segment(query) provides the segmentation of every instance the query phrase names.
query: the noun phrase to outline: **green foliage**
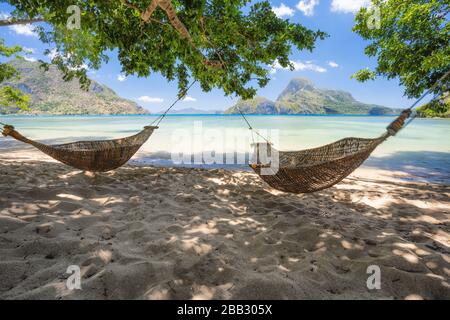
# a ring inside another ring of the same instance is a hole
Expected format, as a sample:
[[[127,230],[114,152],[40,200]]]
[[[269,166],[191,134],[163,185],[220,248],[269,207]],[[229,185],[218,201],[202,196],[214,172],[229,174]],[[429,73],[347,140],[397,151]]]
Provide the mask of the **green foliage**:
[[[289,66],[289,55],[294,47],[300,50],[312,50],[317,39],[322,39],[326,36],[323,32],[310,30],[301,25],[278,18],[272,11],[268,0],[258,2],[253,4],[248,0],[174,0],[170,2],[175,8],[177,16],[191,36],[189,40],[173,26],[167,14],[160,7],[154,11],[149,21],[143,22],[142,15],[152,1],[148,0],[97,1],[85,0],[32,0],[28,1],[8,0],[16,9],[12,16],[42,17],[52,26],[51,30],[39,29],[41,40],[46,43],[55,43],[62,56],[54,61],[66,75],[67,78],[80,77],[82,82],[86,81],[85,71],[79,68],[84,64],[94,69],[107,59],[106,53],[111,50],[116,50],[124,74],[135,74],[144,78],[157,71],[169,80],[177,79],[181,93],[185,89],[192,78],[198,80],[203,90],[208,91],[215,87],[222,88],[226,94],[236,94],[245,98],[253,97],[256,92],[255,86],[265,86],[269,80],[269,67],[276,59],[284,67]],[[66,22],[69,15],[66,11],[67,7],[75,4],[81,8],[81,29],[70,30],[66,28]]]
[[[450,69],[450,22],[448,18],[450,10],[450,0],[372,0],[372,5],[380,8],[381,15],[380,28],[370,28],[368,23],[374,14],[372,10],[365,8],[361,9],[356,16],[356,24],[352,30],[371,43],[365,48],[365,53],[370,57],[376,57],[378,63],[376,69],[372,72],[365,70],[358,72],[354,77],[362,82],[371,79],[376,75],[388,77],[388,79],[399,78],[401,84],[405,86],[405,94],[409,97],[418,97],[429,88]],[[442,93],[444,89],[438,86],[433,92]]]
[[[366,68],[358,71],[353,75],[350,77],[357,80],[361,82],[365,82],[371,80],[375,80],[376,78],[376,74],[372,71],[370,69]]]
[[[27,109],[30,100],[28,96],[24,95],[21,91],[16,88],[9,86],[5,86],[0,89],[0,106],[11,107],[17,107],[21,109]],[[8,80],[19,77],[16,69],[10,65],[5,63],[0,63],[0,84]],[[4,39],[0,39],[0,56],[6,57],[10,57],[18,53],[22,52],[22,48],[19,46],[7,47],[4,43]]]
[[[447,97],[448,98],[444,99],[443,98],[434,100],[425,105],[418,108],[417,107],[417,112],[419,117],[441,117],[450,118],[450,98],[447,92]]]
[[[30,101],[30,97],[26,95],[23,94],[19,89],[13,88],[9,86],[4,87],[0,88],[0,106],[15,107],[16,107],[23,110],[28,110],[29,103]]]

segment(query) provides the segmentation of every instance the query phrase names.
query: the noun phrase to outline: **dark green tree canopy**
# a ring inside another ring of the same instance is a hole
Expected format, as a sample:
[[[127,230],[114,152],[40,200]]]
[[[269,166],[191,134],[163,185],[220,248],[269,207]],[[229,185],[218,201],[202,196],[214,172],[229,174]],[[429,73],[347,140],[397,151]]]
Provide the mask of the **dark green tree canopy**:
[[[199,81],[203,90],[208,91],[215,87],[222,88],[226,94],[236,94],[244,98],[251,98],[256,92],[255,86],[265,86],[269,80],[268,66],[278,60],[283,67],[290,66],[289,55],[293,48],[312,50],[317,39],[326,37],[323,32],[310,30],[299,24],[295,24],[279,18],[274,14],[268,0],[252,4],[247,0],[59,0],[10,0],[6,1],[16,8],[11,19],[17,23],[23,20],[45,21],[49,24],[49,28],[42,27],[38,29],[41,40],[46,43],[54,43],[61,54],[56,56],[53,60],[65,74],[67,79],[78,77],[84,85],[88,82],[85,71],[81,66],[86,65],[94,69],[99,68],[102,63],[107,60],[107,53],[116,49],[124,73],[146,77],[155,72],[159,72],[169,80],[177,79],[181,93],[192,79]],[[80,8],[81,18],[80,29],[67,28],[67,21],[70,15],[66,9],[73,4]]]
[[[432,87],[450,68],[450,0],[372,0],[373,7],[379,7],[380,17],[379,29],[367,22],[373,19],[374,10],[365,8],[361,9],[356,17],[356,24],[352,30],[371,43],[365,49],[366,55],[377,58],[378,65],[375,70],[364,69],[358,72],[354,77],[361,81],[373,79],[377,76],[384,76],[389,79],[399,78],[401,84],[405,86],[405,94],[409,97],[418,97],[426,90]],[[434,89],[434,93],[440,95],[448,90],[449,78],[444,83]]]

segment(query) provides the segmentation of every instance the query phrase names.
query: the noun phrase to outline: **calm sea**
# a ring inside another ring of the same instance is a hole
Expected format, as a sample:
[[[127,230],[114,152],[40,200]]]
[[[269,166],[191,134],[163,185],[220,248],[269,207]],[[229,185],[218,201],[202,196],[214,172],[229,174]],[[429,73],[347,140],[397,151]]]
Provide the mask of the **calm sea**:
[[[235,115],[169,115],[162,122],[159,128],[142,148],[135,161],[170,165],[173,153],[179,158],[189,153],[196,154],[207,152],[212,155],[234,152],[246,153],[253,139],[257,140],[257,136],[252,137],[243,119]],[[394,117],[343,116],[247,116],[250,123],[263,134],[271,137],[280,150],[296,150],[323,145],[345,137],[378,137]],[[389,140],[378,148],[366,165],[390,169],[398,169],[411,172],[418,172],[423,175],[431,174],[448,179],[450,170],[450,120],[417,119],[395,137]],[[150,116],[0,116],[0,121],[14,125],[19,131],[30,138],[52,143],[66,142],[98,138],[104,139],[128,136],[138,132],[142,127],[151,123],[157,116]],[[0,139],[0,152],[8,152],[5,148],[6,139]]]

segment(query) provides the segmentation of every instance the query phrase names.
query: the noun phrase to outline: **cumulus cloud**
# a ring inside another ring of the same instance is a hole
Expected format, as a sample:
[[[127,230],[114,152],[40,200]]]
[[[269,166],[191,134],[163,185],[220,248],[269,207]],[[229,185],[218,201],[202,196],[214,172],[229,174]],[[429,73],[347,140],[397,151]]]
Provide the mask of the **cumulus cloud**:
[[[328,61],[328,65],[333,68],[338,68],[339,66],[336,62],[332,61]]]
[[[281,18],[290,17],[294,15],[294,10],[283,3],[280,3],[282,4],[278,7],[272,7],[272,11],[276,14],[277,17]]]
[[[183,101],[188,102],[193,102],[197,101],[197,99],[193,97],[189,96],[186,96],[183,100]]]
[[[164,102],[164,99],[157,97],[143,96],[141,96],[137,98],[138,101],[146,103],[160,103]]]
[[[311,61],[304,61],[306,62],[298,61],[291,61],[292,64],[294,68],[294,71],[311,71],[321,73],[323,73],[327,71],[326,69],[320,66],[315,64]],[[278,61],[274,63],[270,72],[271,74],[275,74],[278,70],[290,70],[289,67],[284,68],[280,65]]]
[[[37,35],[34,31],[34,27],[30,24],[26,24],[24,25],[13,25],[9,26],[9,29],[19,35],[30,36],[37,37]]]
[[[371,4],[371,0],[332,0],[331,7],[331,11],[335,12],[348,13],[356,13],[360,8],[365,7],[369,7]]]
[[[118,75],[117,76],[117,80],[120,82],[122,82],[126,80],[127,79],[125,75],[121,74],[120,74]]]
[[[317,5],[319,4],[319,0],[302,0],[300,1],[299,1],[296,7],[299,10],[306,16],[311,16],[314,14],[314,10]]]

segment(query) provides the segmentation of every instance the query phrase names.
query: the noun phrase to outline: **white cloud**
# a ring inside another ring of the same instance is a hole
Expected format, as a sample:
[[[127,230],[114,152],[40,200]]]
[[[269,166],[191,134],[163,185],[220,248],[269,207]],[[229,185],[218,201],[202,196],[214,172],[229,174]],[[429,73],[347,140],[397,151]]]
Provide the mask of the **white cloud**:
[[[30,24],[27,24],[23,25],[12,25],[8,27],[17,34],[20,35],[28,36],[32,36],[37,37],[37,35],[34,31],[34,27]]]
[[[137,98],[138,101],[146,103],[160,103],[164,102],[164,99],[158,97],[140,96],[141,97]]]
[[[22,48],[25,52],[33,54],[34,52],[35,54],[35,49],[33,48],[26,47],[22,47]]]
[[[127,79],[125,75],[121,74],[120,74],[118,75],[117,76],[117,80],[120,82],[122,82],[126,80]]]
[[[32,62],[36,62],[38,60],[36,58],[32,57],[25,57],[27,56],[23,57],[26,61]]]
[[[319,0],[302,0],[298,2],[297,6],[296,6],[298,10],[302,11],[305,16],[311,16],[314,14],[314,10],[317,5],[319,4]]]
[[[274,12],[277,17],[282,18],[286,17],[290,17],[294,15],[294,10],[283,3],[280,3],[282,4],[278,7],[272,7],[272,11]]]
[[[320,66],[315,64],[311,61],[301,62],[303,61],[291,61],[292,64],[294,68],[294,71],[306,71],[304,70],[311,71],[321,73],[323,73],[327,71],[326,69]],[[276,61],[272,67],[271,71],[270,72],[271,74],[275,74],[277,70],[290,70],[289,66],[285,68],[280,65],[278,61]]]
[[[360,8],[365,7],[369,7],[371,4],[371,0],[332,0],[331,7],[331,11],[335,12],[348,13],[356,13]]]
[[[328,61],[328,65],[333,68],[338,68],[339,66],[336,62],[332,61]]]
[[[183,101],[188,102],[193,102],[197,101],[197,99],[190,96],[186,96],[183,100]]]

